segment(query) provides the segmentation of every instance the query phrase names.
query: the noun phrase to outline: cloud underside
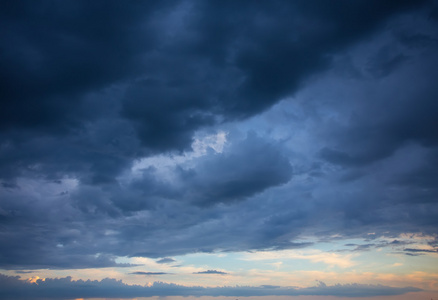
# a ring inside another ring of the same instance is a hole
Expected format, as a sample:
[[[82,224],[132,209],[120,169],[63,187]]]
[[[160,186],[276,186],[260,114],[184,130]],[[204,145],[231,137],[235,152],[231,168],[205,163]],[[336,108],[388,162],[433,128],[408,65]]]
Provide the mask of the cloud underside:
[[[227,274],[226,272],[214,270],[209,270],[205,271],[196,272],[193,274],[216,274],[223,275]]]
[[[175,262],[171,256],[200,253],[306,248],[316,241],[330,241],[334,237],[367,239],[367,245],[357,245],[354,251],[373,250],[372,240],[384,236],[395,241],[402,233],[414,232],[429,239],[416,249],[414,244],[383,244],[407,255],[434,255],[438,246],[438,117],[438,47],[436,2],[424,1],[324,1],[200,1],[192,0],[130,3],[77,1],[0,3],[1,50],[0,59],[0,268],[18,270],[129,267],[116,262],[118,257],[150,257],[165,265]]]
[[[143,275],[147,276],[160,275],[166,275],[170,273],[160,272],[152,272],[136,271],[138,272],[133,272],[128,274],[137,275]]]
[[[256,287],[246,286],[224,287],[188,287],[174,284],[159,282],[155,282],[150,286],[128,285],[119,280],[111,279],[107,278],[100,281],[81,280],[75,281],[69,277],[52,279],[39,280],[35,283],[30,283],[19,279],[19,277],[13,277],[0,274],[0,294],[3,298],[24,299],[93,298],[126,298],[160,296],[260,296],[283,296],[314,295],[329,296],[352,297],[362,297],[383,296],[400,295],[411,292],[417,292],[422,290],[411,287],[399,288],[380,285],[373,285],[351,284],[328,286],[321,282],[316,287],[302,288],[296,288],[265,286]]]

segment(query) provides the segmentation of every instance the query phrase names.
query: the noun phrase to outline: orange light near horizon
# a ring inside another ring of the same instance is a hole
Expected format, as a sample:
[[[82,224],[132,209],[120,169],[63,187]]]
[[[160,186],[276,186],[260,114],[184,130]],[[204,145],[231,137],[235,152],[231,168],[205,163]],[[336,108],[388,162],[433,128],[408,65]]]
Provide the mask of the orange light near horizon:
[[[35,283],[38,284],[37,280],[38,282],[38,280],[45,281],[45,278],[41,278],[38,276],[34,276],[32,277],[27,279],[27,282],[31,283]]]

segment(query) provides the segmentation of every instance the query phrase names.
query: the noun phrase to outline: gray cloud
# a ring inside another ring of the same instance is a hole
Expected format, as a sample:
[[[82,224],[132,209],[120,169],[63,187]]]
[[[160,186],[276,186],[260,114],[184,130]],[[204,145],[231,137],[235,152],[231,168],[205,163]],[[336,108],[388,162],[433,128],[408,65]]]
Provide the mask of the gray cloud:
[[[411,248],[407,248],[403,250],[406,252],[421,253],[438,253],[438,249],[421,249]]]
[[[365,238],[368,231],[395,237],[404,232],[437,233],[437,209],[438,115],[436,79],[438,70],[436,24],[433,7],[426,1],[400,1],[389,4],[380,1],[327,3],[323,1],[274,1],[256,4],[246,1],[166,1],[125,5],[104,2],[68,1],[61,5],[45,2],[24,1],[20,4],[2,3],[0,10],[1,43],[0,70],[1,109],[0,117],[0,223],[3,233],[0,238],[0,266],[7,269],[121,267],[115,261],[117,256],[147,256],[156,258],[198,252],[299,248],[312,245],[295,240],[305,232],[327,241],[334,234]],[[140,158],[160,159],[193,154],[190,145],[198,133],[208,134],[217,130],[228,131],[228,141],[222,153],[211,150],[206,155],[175,163],[162,175],[159,164],[140,170],[135,178],[126,179]],[[371,243],[355,249],[361,251],[375,247]],[[158,263],[172,263],[170,258],[162,258]]]
[[[44,9],[29,1],[19,5],[3,5],[1,26],[8,29],[2,44],[6,46],[1,59],[3,100],[1,120],[2,138],[8,146],[2,169],[10,171],[3,175],[8,178],[26,171],[28,165],[41,164],[45,175],[72,174],[95,183],[108,182],[129,165],[130,161],[145,153],[189,149],[193,134],[198,129],[220,123],[224,120],[242,119],[264,111],[282,98],[296,91],[302,81],[310,75],[329,66],[329,55],[344,48],[382,26],[385,20],[398,12],[421,5],[421,1],[405,1],[385,6],[376,1],[365,4],[326,6],[322,0],[309,5],[305,2],[260,4],[255,6],[244,1],[231,5],[226,3],[195,3],[191,6],[178,5],[180,1],[165,1],[158,4],[141,3],[130,6],[97,2],[89,7],[86,1],[72,1],[61,7],[47,3],[41,5]],[[40,150],[26,156],[28,148]],[[60,148],[67,150],[61,154],[52,150]],[[318,20],[321,26],[314,26],[311,20]],[[179,18],[187,19],[179,25]],[[75,18],[84,15],[88,18]]]
[[[156,261],[158,263],[163,264],[167,264],[176,262],[177,261],[171,258],[165,257],[167,258],[163,258]]]
[[[152,272],[136,271],[138,272],[133,272],[128,274],[137,275],[153,276],[156,275],[166,275],[170,273],[160,272]]]
[[[0,274],[0,296],[5,298],[24,299],[55,299],[78,298],[112,298],[116,297],[123,298],[160,296],[247,296],[263,296],[286,295],[294,296],[301,295],[318,295],[352,297],[367,297],[387,295],[401,295],[410,292],[417,292],[421,289],[410,287],[391,287],[380,285],[370,285],[352,284],[328,286],[321,282],[315,287],[298,289],[289,287],[267,286],[254,287],[250,286],[222,287],[213,287],[209,288],[197,287],[189,287],[168,283],[156,282],[151,286],[128,285],[118,280],[106,278],[100,281],[82,280],[74,281],[69,277],[52,279],[47,277],[44,281],[40,279],[34,284],[19,279],[19,277],[13,277]]]
[[[270,187],[286,183],[292,178],[292,167],[277,145],[270,143],[259,138],[250,132],[245,140],[232,146],[228,153],[218,155],[201,162],[197,168],[188,170],[182,170],[185,185],[189,191],[188,197],[197,204],[204,205],[208,205],[214,203],[228,203],[242,200],[261,192]]]
[[[209,270],[205,271],[201,271],[193,273],[195,274],[216,274],[223,275],[228,274],[228,273],[220,271],[214,270]]]

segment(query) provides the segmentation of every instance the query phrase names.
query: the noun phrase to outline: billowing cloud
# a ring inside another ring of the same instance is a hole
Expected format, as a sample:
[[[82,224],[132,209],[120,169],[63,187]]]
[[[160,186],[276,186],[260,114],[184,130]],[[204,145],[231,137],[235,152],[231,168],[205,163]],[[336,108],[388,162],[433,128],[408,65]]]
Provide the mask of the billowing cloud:
[[[155,4],[139,3],[131,6],[97,3],[90,7],[83,1],[70,1],[68,5],[36,4],[29,2],[19,5],[4,4],[2,8],[2,26],[8,29],[2,44],[6,46],[1,58],[3,101],[0,126],[5,146],[2,150],[4,177],[9,179],[30,170],[29,166],[38,164],[45,175],[70,174],[97,183],[110,181],[139,156],[152,152],[189,149],[194,131],[229,120],[242,119],[264,111],[283,98],[295,92],[305,78],[330,66],[330,56],[380,28],[388,18],[407,9],[421,7],[423,1],[405,1],[383,6],[379,1],[365,3],[328,5],[320,1],[310,4],[303,2],[286,3],[250,4],[243,1],[232,5],[228,4],[172,1]],[[30,148],[35,149],[30,156],[23,153]],[[79,21],[76,16],[88,15]]]
[[[436,1],[401,1],[386,3],[379,1],[271,1],[263,3],[248,1],[185,1],[122,4],[99,1],[68,1],[58,4],[47,1],[0,4],[1,49],[0,60],[0,215],[0,267],[7,270],[112,268],[133,266],[119,261],[118,257],[153,257],[166,272],[176,255],[198,253],[297,249],[335,240],[358,239],[353,244],[313,257],[314,261],[326,261],[344,251],[359,253],[394,247],[396,253],[434,255],[437,249],[438,145],[438,89],[436,83],[438,66]],[[427,242],[415,240],[398,240],[401,234],[409,232],[427,238]],[[327,291],[349,291],[350,286],[331,287]],[[358,286],[368,291],[383,288]],[[79,283],[64,279],[70,285]]]
[[[286,157],[284,157],[276,145],[263,140],[250,133],[245,140],[232,146],[229,150],[230,153],[225,152],[221,155],[217,155],[202,162],[195,168],[187,170],[181,170],[184,181],[184,186],[188,189],[189,199],[197,204],[203,205],[207,205],[215,203],[228,203],[242,200],[261,192],[270,187],[286,183],[292,178],[292,168]]]

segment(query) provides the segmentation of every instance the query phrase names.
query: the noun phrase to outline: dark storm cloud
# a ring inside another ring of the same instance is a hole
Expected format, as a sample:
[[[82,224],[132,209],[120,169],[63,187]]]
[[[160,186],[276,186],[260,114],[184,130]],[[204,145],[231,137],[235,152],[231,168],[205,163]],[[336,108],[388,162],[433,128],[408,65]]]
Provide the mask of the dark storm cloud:
[[[26,128],[41,135],[64,130],[83,130],[84,122],[90,122],[106,113],[107,95],[102,95],[97,107],[84,96],[90,93],[101,93],[102,89],[122,84],[127,93],[116,101],[123,117],[127,118],[145,147],[156,150],[188,149],[193,132],[200,127],[216,123],[218,119],[250,116],[262,111],[296,89],[304,78],[328,65],[328,56],[376,29],[391,15],[407,8],[421,5],[420,1],[400,1],[394,4],[382,4],[378,1],[352,4],[343,1],[327,6],[324,1],[290,3],[279,1],[261,4],[249,2],[186,2],[168,1],[157,4],[142,2],[130,5],[114,3],[71,1],[62,4],[54,4],[50,2],[34,3],[30,1],[18,4],[4,3],[2,10],[3,48],[1,60],[3,101],[1,120],[3,130]]]
[[[438,109],[437,103],[438,93],[435,82],[438,61],[436,55],[436,44],[421,42],[406,44],[405,36],[416,36],[419,32],[423,32],[423,37],[431,41],[436,40],[436,21],[418,18],[422,22],[421,29],[415,29],[397,26],[401,21],[394,22],[384,34],[385,39],[369,44],[362,45],[369,53],[360,55],[366,66],[355,63],[362,76],[351,79],[352,89],[341,87],[348,95],[334,105],[343,117],[341,122],[331,122],[332,127],[324,131],[326,140],[318,155],[333,166],[339,167],[338,180],[345,194],[352,193],[343,201],[341,194],[329,206],[342,211],[345,218],[344,229],[356,224],[364,230],[374,231],[378,224],[384,225],[387,230],[394,224],[398,224],[398,228],[391,229],[395,236],[403,231],[419,231],[434,235],[436,231],[436,206],[438,177],[434,167],[438,151],[437,119]],[[386,68],[380,59],[391,60],[396,57],[404,57],[394,68],[382,69],[380,75],[376,76],[375,70],[370,70],[370,60],[381,68]],[[348,99],[351,103],[341,102]],[[347,198],[356,199],[350,202]],[[350,230],[341,230],[345,233]]]
[[[292,241],[307,228],[322,235],[342,232],[353,235],[384,227],[398,233],[409,228],[422,228],[436,233],[436,172],[432,166],[436,159],[437,129],[437,60],[433,50],[437,37],[430,33],[401,30],[393,34],[399,48],[384,46],[364,58],[361,67],[352,66],[359,79],[371,80],[372,89],[382,91],[377,96],[364,99],[358,94],[334,103],[330,113],[357,109],[347,126],[329,126],[307,110],[302,121],[314,120],[317,128],[326,134],[311,141],[320,148],[306,153],[288,152],[285,141],[276,141],[256,131],[245,138],[232,138],[222,153],[210,152],[187,163],[176,163],[164,177],[154,165],[141,170],[136,178],[124,179],[138,159],[153,155],[188,154],[196,132],[203,130],[210,131],[263,113],[283,98],[293,95],[308,83],[309,78],[334,66],[333,58],[386,29],[400,13],[418,13],[418,9],[430,10],[425,1],[401,1],[390,3],[379,1],[339,1],[329,4],[325,1],[273,1],[262,3],[250,1],[162,1],[158,3],[140,2],[128,5],[109,2],[65,1],[61,3],[24,1],[19,3],[2,3],[0,9],[1,46],[0,59],[0,169],[1,187],[0,220],[3,233],[0,238],[0,265],[5,268],[76,268],[126,266],[115,261],[116,257],[141,255],[159,257],[201,252],[296,248],[310,245]],[[367,182],[374,163],[384,161],[412,141],[430,150],[423,162],[381,183],[406,189],[399,195],[389,193],[380,185],[369,187]],[[411,207],[408,198],[421,199],[422,207]],[[333,175],[333,188],[318,188]],[[319,152],[320,157],[311,157],[308,167],[305,157]],[[341,174],[327,171],[338,167],[346,172]],[[332,227],[318,228],[323,220]],[[289,115],[281,119],[288,124],[292,120]],[[325,97],[319,97],[317,103],[325,103]],[[287,125],[288,132],[299,128]],[[434,18],[428,26],[435,28]],[[411,77],[422,78],[412,83]]]
[[[323,282],[319,282],[317,286],[313,287],[297,289],[289,287],[269,286],[259,286],[211,287],[207,288],[201,287],[189,287],[168,283],[158,282],[154,282],[152,286],[128,285],[119,280],[107,278],[100,281],[82,280],[74,281],[71,277],[38,279],[35,283],[31,283],[21,280],[18,276],[14,277],[0,274],[0,294],[3,298],[24,299],[55,299],[78,298],[112,298],[116,297],[123,298],[162,296],[273,296],[281,296],[316,295],[350,297],[366,297],[379,296],[400,295],[411,292],[417,292],[421,289],[410,287],[391,287],[380,285],[372,285],[352,284],[327,286]]]
[[[292,177],[292,168],[279,145],[250,133],[243,139],[232,144],[221,153],[210,153],[192,162],[190,168],[183,164],[172,169],[175,178],[172,182],[161,177],[153,167],[143,169],[140,176],[122,184],[87,185],[83,183],[69,192],[69,187],[61,188],[64,182],[50,182],[51,187],[56,191],[43,196],[18,196],[23,187],[38,186],[40,182],[21,183],[14,191],[4,190],[4,200],[2,204],[4,211],[3,225],[16,230],[2,236],[3,267],[8,268],[26,267],[32,269],[45,267],[54,268],[115,267],[130,266],[114,262],[114,255],[161,257],[165,255],[181,255],[190,251],[211,252],[216,249],[269,248],[271,240],[280,236],[291,227],[286,221],[279,224],[279,220],[287,221],[288,215],[276,220],[275,231],[262,228],[273,223],[273,218],[252,228],[251,224],[260,219],[257,205],[247,211],[248,225],[239,224],[246,221],[230,205],[261,194],[270,189],[286,183]],[[280,247],[293,248],[303,246],[287,241]],[[186,231],[184,239],[175,240],[171,237]],[[246,230],[254,231],[258,236],[246,235]],[[217,232],[217,225],[225,223],[220,232]],[[39,201],[37,206],[29,205],[35,200]],[[223,204],[228,206],[220,208],[215,206]],[[170,258],[161,262],[173,262]],[[167,232],[166,236],[162,237],[162,232]]]
[[[153,47],[156,34],[151,27],[141,25],[148,20],[152,11],[159,8],[151,3],[139,3],[128,5],[98,1],[91,4],[84,1],[69,1],[61,3],[24,1],[19,3],[2,3],[2,30],[1,83],[2,96],[1,129],[23,127],[32,129],[43,127],[47,130],[60,130],[82,121],[87,114],[99,114],[99,112],[82,111],[87,108],[81,100],[83,94],[117,82],[139,73],[137,61],[140,54]]]
[[[326,147],[321,150],[321,156],[332,163],[347,166],[363,166],[389,157],[398,149],[409,143],[418,143],[425,147],[436,147],[438,143],[438,135],[436,130],[438,123],[436,116],[438,112],[438,105],[436,100],[438,96],[438,90],[434,83],[437,73],[438,60],[435,54],[436,48],[426,48],[422,47],[422,51],[411,55],[409,63],[400,61],[398,64],[402,65],[398,71],[389,76],[385,82],[377,81],[373,85],[382,84],[384,87],[379,94],[377,88],[373,91],[374,95],[366,101],[356,102],[359,106],[354,112],[354,117],[349,120],[348,126],[336,133],[337,144],[335,149]],[[380,67],[384,68],[382,63],[376,62]],[[412,81],[412,77],[416,77],[420,80]],[[430,24],[434,28],[437,24]],[[401,51],[407,51],[403,47]]]
[[[62,240],[62,233],[56,233],[52,232],[49,237],[41,236],[49,230],[45,230],[33,230],[32,234],[23,234],[19,233],[14,235],[8,234],[2,238],[2,245],[0,248],[3,255],[0,261],[3,268],[8,269],[22,268],[33,269],[56,268],[60,269],[83,268],[127,267],[137,266],[135,265],[115,262],[115,256],[108,254],[89,254],[95,252],[96,248],[93,247],[84,251],[82,244],[75,247],[69,247],[64,250],[60,244],[54,245],[51,241],[51,237],[58,240]],[[87,240],[87,238],[79,240],[81,244]],[[26,228],[20,227],[20,231]]]
[[[138,142],[126,122],[114,119],[109,115],[107,120],[104,116],[92,123],[84,124],[74,134],[61,136],[40,135],[33,132],[11,132],[2,134],[2,144],[0,148],[0,176],[6,180],[12,180],[17,177],[44,177],[51,180],[58,180],[66,176],[75,177],[86,183],[98,184],[114,182],[114,177],[130,164],[133,156],[137,155]]]
[[[3,192],[1,205],[5,212],[1,222],[3,228],[11,228],[2,232],[0,239],[1,264],[3,268],[9,269],[14,268],[27,269],[23,266],[29,266],[29,269],[48,268],[128,267],[132,264],[122,264],[115,262],[115,257],[112,253],[102,252],[100,248],[102,240],[98,244],[96,238],[99,236],[108,242],[112,241],[112,236],[105,235],[106,228],[99,228],[99,222],[108,214],[97,213],[93,215],[92,212],[87,219],[92,218],[97,221],[93,224],[85,225],[86,221],[85,216],[71,206],[68,195],[55,195],[55,199],[48,199],[54,196],[49,193],[40,199],[36,196],[19,196],[14,191],[10,194]],[[39,205],[34,205],[36,200]],[[54,186],[59,185],[54,182]]]
[[[254,3],[246,1],[236,2],[212,2],[199,4],[204,13],[195,22],[201,29],[195,37],[194,49],[202,54],[213,53],[214,62],[226,61],[231,50],[237,67],[244,75],[243,84],[236,89],[240,97],[238,103],[231,97],[232,103],[225,102],[226,108],[230,107],[235,115],[249,115],[265,108],[295,90],[306,76],[327,66],[329,55],[341,49],[350,43],[371,32],[393,13],[413,6],[414,2],[404,1],[392,6],[378,2],[364,2],[352,4],[345,1],[340,1],[329,5],[323,1],[286,3],[282,1],[274,1],[267,3]],[[233,49],[227,48],[231,44]]]
[[[208,205],[216,203],[228,203],[241,200],[261,192],[270,187],[282,184],[288,182],[292,176],[292,168],[288,160],[283,156],[279,147],[258,137],[253,133],[249,133],[246,139],[232,146],[228,153],[214,156],[200,163],[197,168],[183,171],[184,182],[189,194],[188,197],[197,204],[204,205]]]
[[[250,132],[244,140],[237,141],[222,153],[212,153],[196,160],[196,165],[186,166],[182,164],[177,166],[171,171],[174,176],[173,183],[162,179],[154,167],[143,169],[141,177],[133,180],[128,189],[110,188],[112,202],[120,209],[125,212],[130,212],[151,209],[164,199],[185,200],[199,206],[207,206],[222,203],[228,204],[238,201],[242,201],[268,189],[286,183],[291,179],[293,169],[283,152],[282,147],[273,141],[263,139]],[[95,193],[92,201],[99,207],[102,196],[96,195],[100,193],[95,188],[89,187]],[[82,203],[83,199],[91,198],[79,194],[76,198]],[[86,199],[84,205],[89,205],[90,201]]]

